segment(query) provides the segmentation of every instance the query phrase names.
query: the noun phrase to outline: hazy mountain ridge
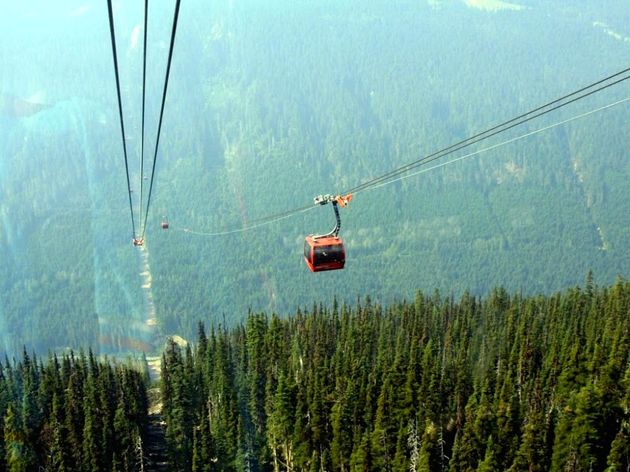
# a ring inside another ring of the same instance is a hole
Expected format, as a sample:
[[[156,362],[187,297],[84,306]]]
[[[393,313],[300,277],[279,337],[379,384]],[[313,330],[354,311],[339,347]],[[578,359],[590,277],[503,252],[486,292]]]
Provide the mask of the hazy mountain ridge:
[[[582,8],[527,2],[525,11],[488,13],[466,8],[461,2],[444,2],[441,9],[401,2],[398,10],[383,2],[365,3],[361,13],[349,2],[289,6],[281,1],[264,8],[257,2],[221,3],[211,13],[193,2],[182,9],[147,237],[158,323],[162,332],[191,336],[198,318],[232,323],[243,318],[249,307],[286,312],[333,295],[350,300],[366,292],[384,300],[408,297],[418,288],[484,293],[496,284],[528,293],[551,291],[580,282],[590,267],[605,283],[630,270],[627,181],[626,105],[466,161],[357,196],[342,214],[342,235],[347,243],[348,265],[342,273],[308,274],[300,257],[303,235],[329,229],[333,213],[326,207],[250,232],[224,237],[203,237],[181,231],[185,228],[207,233],[238,228],[260,217],[307,204],[317,194],[344,190],[624,67],[627,46],[592,26],[593,21],[611,22],[628,14],[620,2],[603,12],[593,3]],[[84,47],[92,54],[72,50],[61,61],[73,74],[64,81],[58,64],[50,82],[43,81],[48,57],[55,58],[62,38],[37,50],[37,38],[26,48],[42,59],[24,68],[16,39],[3,43],[16,77],[28,69],[29,89],[49,85],[52,108],[24,120],[9,119],[11,129],[2,135],[1,199],[3,268],[0,315],[13,329],[13,336],[4,340],[5,349],[18,349],[25,342],[42,350],[92,342],[103,334],[144,340],[145,333],[132,327],[145,315],[138,258],[130,244],[131,233],[106,21],[101,7],[79,17],[98,26]],[[139,197],[139,134],[140,52],[137,47],[121,60],[134,204]],[[149,116],[154,120],[165,52],[161,44],[168,28],[151,34]],[[626,85],[526,129],[531,130],[627,96]],[[128,7],[120,9],[119,40],[128,48],[141,13]],[[148,122],[147,148],[151,157],[155,122]],[[161,231],[157,226],[162,215],[168,216],[173,230]],[[154,24],[165,26],[171,13],[166,9]],[[47,326],[44,330],[31,328],[30,316]],[[68,313],[63,320],[50,313]]]

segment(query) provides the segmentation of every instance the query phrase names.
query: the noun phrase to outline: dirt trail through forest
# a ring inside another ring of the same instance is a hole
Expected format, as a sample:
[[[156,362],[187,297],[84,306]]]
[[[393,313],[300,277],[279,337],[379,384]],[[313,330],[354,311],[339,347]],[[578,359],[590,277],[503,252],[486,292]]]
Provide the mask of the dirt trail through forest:
[[[150,342],[153,352],[159,352],[162,345],[158,328],[157,314],[152,289],[152,276],[149,263],[149,252],[146,245],[141,247],[140,256],[140,275],[142,282],[143,299],[145,307],[145,324],[150,337]],[[147,356],[147,359],[151,380],[159,380],[161,372],[161,358],[158,354],[154,356]]]

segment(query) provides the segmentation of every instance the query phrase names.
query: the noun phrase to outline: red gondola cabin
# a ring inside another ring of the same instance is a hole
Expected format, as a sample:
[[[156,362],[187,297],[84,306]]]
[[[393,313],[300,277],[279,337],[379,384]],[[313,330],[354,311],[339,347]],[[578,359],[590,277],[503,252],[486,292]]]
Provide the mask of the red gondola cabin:
[[[305,261],[309,269],[313,272],[343,269],[345,262],[345,250],[341,238],[333,236],[311,236],[305,237],[304,250],[304,255]]]

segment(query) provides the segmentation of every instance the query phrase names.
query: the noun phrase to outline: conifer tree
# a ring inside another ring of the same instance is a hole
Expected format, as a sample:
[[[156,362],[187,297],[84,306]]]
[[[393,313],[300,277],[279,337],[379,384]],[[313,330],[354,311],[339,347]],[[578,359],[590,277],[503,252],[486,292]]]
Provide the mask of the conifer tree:
[[[30,472],[36,468],[36,458],[31,446],[28,442],[21,419],[12,406],[9,406],[4,418],[4,428],[5,448],[6,452],[5,460],[7,472]]]

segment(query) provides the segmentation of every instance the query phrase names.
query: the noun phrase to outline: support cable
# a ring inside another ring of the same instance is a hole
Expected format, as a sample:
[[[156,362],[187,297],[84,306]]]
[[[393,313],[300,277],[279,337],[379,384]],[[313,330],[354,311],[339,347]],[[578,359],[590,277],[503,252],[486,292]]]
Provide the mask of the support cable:
[[[154,153],[150,183],[148,194],[147,203],[141,237],[143,240],[146,229],[147,219],[149,211],[151,199],[154,180],[157,157],[164,110],[169,78],[171,64],[174,46],[180,6],[180,0],[177,0],[175,8],[172,30],[170,44],[166,73],[163,91],[161,107]]]
[[[145,108],[146,86],[147,39],[148,25],[148,0],[145,0],[144,30],[143,45],[143,68],[142,91],[142,113],[141,136],[140,174],[140,208],[139,213],[140,221],[140,225],[142,225],[142,215],[144,196],[143,197],[144,191],[144,153],[145,131]]]
[[[591,115],[630,101],[630,97],[625,98],[617,101],[583,113],[538,129],[526,133],[518,136],[458,157],[445,162],[440,163],[430,167],[423,168],[414,172],[405,174],[394,179],[383,182],[363,190],[373,190],[390,184],[399,181],[447,166],[448,165],[461,161],[515,142],[540,133]]]
[[[112,6],[112,0],[108,0],[108,4],[109,22],[113,57],[115,73],[120,123],[123,148],[127,183],[127,187],[132,226],[132,239],[136,238],[135,222],[133,210],[129,172],[125,134],[121,97],[119,76],[116,47],[114,24]]]
[[[436,165],[418,170],[412,173],[408,173],[380,182],[359,190],[360,191],[376,189],[404,179],[441,168],[446,166],[518,141],[557,127],[614,107],[630,101],[630,97],[625,98],[583,113],[523,134],[507,140]],[[196,231],[186,228],[174,228],[174,230],[202,236],[222,236],[235,234],[259,228],[310,210],[316,208],[316,205],[310,205],[290,210],[253,221],[250,225],[235,229],[218,232],[208,232]],[[438,158],[435,157],[430,160],[423,161],[422,165],[426,164]],[[456,150],[453,150],[447,154],[453,154]],[[447,156],[446,154],[439,157]]]
[[[372,186],[376,185],[405,173],[419,166],[437,159],[499,134],[539,117],[587,97],[624,81],[630,79],[630,74],[622,77],[612,82],[609,80],[630,72],[630,67],[591,84],[576,91],[554,100],[509,120],[433,153],[395,169],[359,185],[343,193],[357,193]],[[604,83],[607,83],[593,90],[589,90]]]

